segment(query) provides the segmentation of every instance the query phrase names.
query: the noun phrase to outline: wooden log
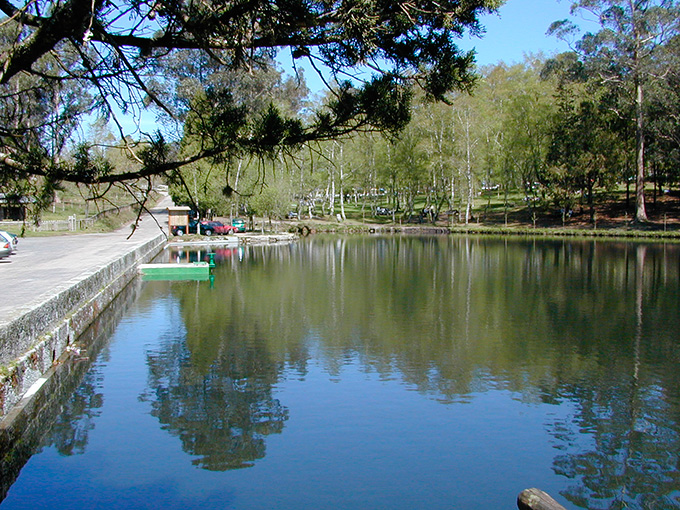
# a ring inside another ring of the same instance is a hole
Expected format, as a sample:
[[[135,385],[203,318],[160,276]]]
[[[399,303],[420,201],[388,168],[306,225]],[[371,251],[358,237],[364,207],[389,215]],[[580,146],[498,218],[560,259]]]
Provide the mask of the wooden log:
[[[563,506],[558,503],[548,494],[536,488],[531,488],[523,491],[518,495],[517,504],[519,510],[566,510]]]

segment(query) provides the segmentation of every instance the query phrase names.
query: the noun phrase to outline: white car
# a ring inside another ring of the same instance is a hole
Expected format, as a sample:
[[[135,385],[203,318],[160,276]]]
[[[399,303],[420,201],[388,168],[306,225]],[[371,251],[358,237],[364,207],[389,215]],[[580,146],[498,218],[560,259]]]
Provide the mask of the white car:
[[[0,259],[10,256],[12,253],[12,249],[10,243],[0,236]]]
[[[9,233],[5,231],[0,231],[0,243],[5,244],[4,241],[5,241],[9,244],[11,253],[15,253],[18,245],[18,238],[16,235]]]

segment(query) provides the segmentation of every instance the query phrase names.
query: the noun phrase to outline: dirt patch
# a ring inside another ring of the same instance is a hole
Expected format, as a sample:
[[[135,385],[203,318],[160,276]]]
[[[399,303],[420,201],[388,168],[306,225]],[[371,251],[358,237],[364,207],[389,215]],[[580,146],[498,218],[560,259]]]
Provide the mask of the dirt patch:
[[[630,229],[650,231],[680,231],[680,192],[674,192],[655,197],[646,197],[646,209],[649,222],[642,224],[634,224],[634,197],[631,197],[629,203],[616,197],[612,198],[602,197],[595,206],[594,211],[595,224],[592,220],[590,208],[584,207],[577,207],[563,219],[560,211],[539,209],[535,210],[535,223],[533,211],[527,207],[509,209],[507,217],[507,227],[516,227],[563,228],[581,230],[594,229]],[[480,211],[475,223],[488,226],[500,227],[506,225],[505,211],[495,210],[490,212]]]
[[[680,192],[672,192],[654,197],[650,192],[647,197],[646,208],[649,221],[638,225],[634,221],[634,198],[631,194],[628,205],[623,194],[599,197],[595,208],[595,225],[591,220],[590,210],[586,207],[576,207],[564,222],[560,211],[553,208],[538,208],[533,211],[525,206],[508,208],[507,217],[503,208],[497,204],[487,210],[483,206],[476,208],[468,225],[456,214],[441,213],[434,224],[425,216],[413,215],[408,221],[398,212],[393,223],[392,217],[366,215],[365,219],[357,218],[349,218],[345,221],[339,222],[333,216],[279,220],[273,222],[275,231],[288,231],[300,234],[325,232],[334,233],[348,233],[392,231],[396,232],[437,229],[443,232],[449,229],[490,229],[502,231],[505,227],[519,231],[530,229],[548,229],[554,233],[562,229],[570,231],[585,233],[590,230],[605,231],[609,230],[634,234],[638,232],[658,232],[660,236],[666,231],[675,235],[680,232]]]

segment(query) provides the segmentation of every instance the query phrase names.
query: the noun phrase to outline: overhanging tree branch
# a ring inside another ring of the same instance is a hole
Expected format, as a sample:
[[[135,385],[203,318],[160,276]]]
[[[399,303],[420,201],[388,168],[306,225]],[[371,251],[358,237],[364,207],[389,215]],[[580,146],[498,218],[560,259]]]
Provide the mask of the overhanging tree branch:
[[[36,61],[51,50],[61,41],[69,37],[75,37],[81,41],[88,25],[88,20],[95,15],[102,1],[98,0],[94,3],[89,0],[70,0],[65,3],[57,6],[50,17],[43,19],[34,32],[14,48],[9,51],[3,51],[0,55],[0,60],[4,61],[0,74],[0,84],[7,83],[9,79],[19,72],[30,69]],[[94,5],[95,12],[91,12]]]
[[[9,17],[0,29],[0,173],[8,179],[38,177],[51,184],[60,180],[88,184],[123,182],[167,174],[201,160],[217,164],[233,156],[271,157],[311,142],[346,136],[354,132],[374,130],[395,133],[408,123],[412,89],[419,85],[430,96],[442,100],[450,91],[467,90],[474,80],[472,55],[459,52],[455,42],[465,32],[480,34],[479,15],[496,10],[500,0],[418,0],[345,2],[320,0],[266,0],[178,2],[174,0],[121,0],[113,3],[100,0],[0,0],[0,10]],[[61,141],[71,138],[79,120],[95,110],[116,120],[122,139],[123,129],[114,111],[116,105],[124,112],[139,112],[151,106],[182,123],[169,139],[200,137],[193,154],[180,153],[178,142],[173,146],[150,136],[137,142],[155,150],[138,152],[142,167],[123,171],[87,158],[79,163],[77,155],[51,149],[50,137],[54,132]],[[328,69],[333,77],[325,83],[332,92],[316,113],[303,116],[300,106],[285,112],[263,93],[238,94],[242,82],[226,75],[245,71],[248,78],[258,75],[282,48],[293,48],[293,58],[309,57],[320,73]],[[223,92],[199,108],[191,105],[213,88]],[[372,75],[356,81],[358,66]],[[42,180],[29,181],[36,190]],[[339,77],[351,79],[339,84]]]

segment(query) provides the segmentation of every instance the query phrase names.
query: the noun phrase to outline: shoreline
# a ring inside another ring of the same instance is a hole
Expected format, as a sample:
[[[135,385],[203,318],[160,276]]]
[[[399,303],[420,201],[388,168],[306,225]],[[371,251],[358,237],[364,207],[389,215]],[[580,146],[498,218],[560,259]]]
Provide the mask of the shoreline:
[[[460,235],[490,235],[503,236],[550,237],[632,239],[659,241],[670,240],[680,240],[680,230],[654,230],[619,228],[604,228],[592,229],[556,227],[507,226],[491,226],[475,224],[457,226],[417,225],[354,224],[326,223],[312,220],[311,222],[300,222],[293,224],[288,224],[289,231],[303,236],[317,234],[385,234]]]

